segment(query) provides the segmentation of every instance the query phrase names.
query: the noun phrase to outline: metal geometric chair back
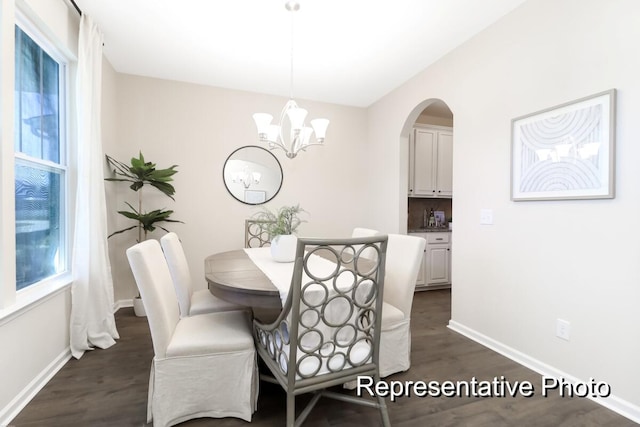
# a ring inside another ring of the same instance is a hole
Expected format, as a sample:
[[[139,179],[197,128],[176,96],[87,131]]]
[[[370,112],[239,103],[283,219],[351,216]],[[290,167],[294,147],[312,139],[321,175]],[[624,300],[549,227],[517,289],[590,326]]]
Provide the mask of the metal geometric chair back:
[[[272,373],[274,378],[263,378],[280,384],[287,393],[287,426],[300,425],[321,395],[379,408],[384,426],[390,425],[384,399],[378,396],[376,401],[328,391],[325,388],[355,380],[360,376],[371,376],[379,382],[379,351],[387,240],[387,235],[343,239],[315,239],[299,238],[293,276],[287,300],[278,319],[268,326],[254,319],[254,333],[258,352]],[[295,395],[313,391],[317,393],[295,421]],[[361,257],[363,252],[376,253],[372,258]]]
[[[267,231],[265,225],[273,223],[273,221],[255,220],[247,219],[245,222],[245,248],[253,248],[270,246],[271,237]]]

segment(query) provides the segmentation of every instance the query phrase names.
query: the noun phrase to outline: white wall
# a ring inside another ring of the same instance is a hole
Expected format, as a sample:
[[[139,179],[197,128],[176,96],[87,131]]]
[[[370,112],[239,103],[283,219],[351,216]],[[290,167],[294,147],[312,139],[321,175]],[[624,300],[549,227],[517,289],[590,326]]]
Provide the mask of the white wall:
[[[640,78],[640,57],[638,53],[640,2],[633,0],[537,0],[528,2],[372,106],[369,111],[369,139],[370,161],[386,161],[385,174],[372,175],[370,191],[377,192],[374,227],[401,229],[406,209],[402,209],[404,197],[406,150],[397,146],[401,135],[422,109],[415,107],[429,98],[441,98],[454,113],[454,186],[453,213],[456,219],[453,240],[452,325],[488,342],[552,370],[583,380],[609,381],[613,395],[631,405],[631,412],[640,420],[639,370],[640,344],[638,337],[640,289],[640,221],[640,168],[636,165],[640,154]],[[616,197],[612,200],[521,202],[510,202],[510,119],[612,88],[618,89]],[[554,337],[557,317],[571,321],[571,339],[567,342]],[[478,225],[481,208],[494,209],[494,226]]]
[[[167,224],[167,228],[178,233],[183,243],[196,287],[205,288],[204,271],[204,257],[219,251],[242,248],[244,240],[244,221],[260,209],[239,202],[227,192],[222,179],[224,161],[235,149],[247,145],[260,145],[252,116],[256,112],[269,112],[278,117],[287,99],[271,96],[128,75],[118,74],[116,89],[117,116],[113,122],[103,124],[104,128],[114,127],[117,131],[105,140],[106,152],[125,163],[141,149],[147,161],[153,161],[162,169],[177,163],[179,172],[174,176],[175,202],[151,188],[144,189],[145,209],[164,208],[175,210],[173,218],[184,221],[184,224]],[[283,167],[283,186],[275,198],[264,206],[272,208],[299,203],[308,213],[304,218],[308,221],[300,226],[299,236],[348,236],[354,226],[366,226],[368,212],[363,205],[374,196],[364,190],[368,184],[364,178],[369,165],[363,161],[362,154],[366,149],[366,109],[297,100],[299,105],[308,109],[310,118],[325,117],[331,120],[324,147],[311,147],[290,160],[280,151],[273,151]],[[136,232],[130,232],[110,238],[111,258],[115,284],[115,300],[123,300],[133,297],[135,286],[125,255],[126,248],[135,244]],[[135,202],[135,194],[123,183],[107,183],[107,187],[118,187],[116,198],[110,197],[109,206],[112,211],[125,208],[124,201]],[[132,223],[119,215],[109,225],[113,232]],[[152,238],[160,238],[164,232],[153,232]]]

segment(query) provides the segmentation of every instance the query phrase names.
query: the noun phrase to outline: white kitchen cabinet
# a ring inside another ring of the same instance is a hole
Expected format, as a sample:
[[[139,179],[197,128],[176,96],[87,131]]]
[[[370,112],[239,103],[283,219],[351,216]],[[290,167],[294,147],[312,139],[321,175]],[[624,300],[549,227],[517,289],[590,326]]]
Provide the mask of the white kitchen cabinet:
[[[425,278],[427,286],[438,285],[443,285],[450,284],[450,264],[451,254],[449,237],[450,233],[428,233],[427,238],[427,242],[425,256]]]
[[[416,287],[423,287],[426,283],[425,276],[426,256],[426,248],[425,250],[425,254],[422,258],[422,261],[420,267],[418,271],[418,275],[416,281]]]
[[[423,238],[427,241],[426,242],[424,255],[416,283],[416,290],[426,290],[430,288],[438,288],[451,285],[451,232],[423,232],[409,234]]]
[[[452,198],[452,148],[453,139],[451,127],[415,127],[410,138],[409,157],[409,197],[437,197]]]

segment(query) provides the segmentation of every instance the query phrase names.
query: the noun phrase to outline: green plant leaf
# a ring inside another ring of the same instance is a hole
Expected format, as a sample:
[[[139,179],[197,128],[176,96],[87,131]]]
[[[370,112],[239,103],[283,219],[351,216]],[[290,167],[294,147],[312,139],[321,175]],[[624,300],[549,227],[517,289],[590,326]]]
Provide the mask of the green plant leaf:
[[[140,216],[138,213],[131,212],[125,211],[118,211],[118,213],[130,219],[139,220]]]
[[[177,173],[177,164],[165,169],[156,169],[156,164],[151,162],[146,161],[141,151],[138,157],[131,157],[129,165],[119,161],[107,155],[106,159],[113,172],[115,177],[104,178],[108,181],[123,182],[130,183],[129,188],[136,193],[146,185],[152,186],[173,200],[174,200],[175,188],[169,182],[173,180],[172,176]],[[113,233],[108,237],[136,228],[142,228],[147,233],[156,229],[157,223],[166,222],[183,223],[181,221],[168,218],[173,214],[173,210],[165,210],[159,209],[148,212],[138,212],[130,203],[126,202],[126,204],[130,209],[130,211],[123,210],[117,212],[127,218],[137,221],[137,225],[126,228]]]
[[[175,192],[174,188],[169,182],[173,180],[172,176],[177,172],[177,164],[165,169],[156,169],[156,164],[151,162],[146,162],[141,151],[138,158],[132,157],[129,166],[107,155],[107,162],[114,168],[113,173],[124,178],[105,178],[113,182],[117,180],[131,182],[130,188],[134,191],[138,191],[146,184],[153,186],[171,198]]]
[[[133,225],[133,226],[128,227],[124,229],[119,230],[108,235],[108,239],[109,238],[115,235],[120,234],[124,232],[129,231],[129,230],[137,228],[137,225]]]
[[[151,171],[148,175],[149,177],[159,181],[169,181],[172,179],[168,179],[172,176],[178,172],[174,169],[178,166],[173,164],[170,168]]]
[[[154,181],[149,183],[151,184],[150,185],[156,188],[172,199],[176,200],[172,196],[175,192],[175,188],[170,184],[162,182]]]
[[[263,228],[266,230],[270,237],[281,235],[294,234],[301,223],[306,222],[298,217],[302,213],[307,213],[298,205],[294,206],[282,206],[275,212],[268,209],[264,208],[253,216],[254,219],[267,222],[266,223]]]

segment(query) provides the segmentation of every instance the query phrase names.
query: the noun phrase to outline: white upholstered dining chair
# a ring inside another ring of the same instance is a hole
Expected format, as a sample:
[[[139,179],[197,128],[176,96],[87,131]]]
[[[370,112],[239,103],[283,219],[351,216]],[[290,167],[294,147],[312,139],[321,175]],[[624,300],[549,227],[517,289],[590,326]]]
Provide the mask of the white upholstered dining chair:
[[[378,235],[383,234],[378,231],[373,229],[359,227],[355,227],[352,232],[352,238],[361,237],[369,237]],[[370,248],[368,249],[364,249],[361,255],[366,258],[370,258],[376,255],[374,253]]]
[[[411,340],[410,327],[411,310],[417,277],[424,253],[425,245],[425,240],[419,237],[395,234],[388,234],[388,240],[384,300],[382,314],[382,323],[380,353],[380,374],[382,378],[395,373],[405,371],[410,368]],[[352,237],[381,235],[379,231],[373,229],[356,227],[352,233]],[[346,388],[355,388],[355,382],[346,383]],[[366,248],[361,255],[367,257],[371,255]]]
[[[425,240],[415,236],[389,234],[387,253],[385,287],[382,322],[380,353],[380,373],[382,377],[408,370],[410,366],[411,340],[410,327],[410,317],[416,282],[425,249]],[[381,235],[379,231],[373,229],[356,227],[352,233],[352,237]],[[367,257],[371,255],[366,248],[361,255]],[[356,385],[349,382],[348,387],[352,388]]]
[[[380,234],[383,234],[376,230],[372,229],[374,228],[355,227],[351,233],[351,237],[365,237],[376,236]]]
[[[237,311],[211,313],[181,318],[170,272],[158,241],[151,239],[127,249],[127,256],[147,314],[154,351],[150,375],[148,395],[147,424],[153,420],[154,427],[170,426],[190,419],[204,417],[237,417],[249,422],[256,407],[257,387],[257,372],[256,355],[247,312]]]
[[[382,322],[380,357],[380,373],[383,378],[397,372],[407,371],[410,367],[411,339],[410,323],[411,311],[417,277],[424,254],[426,241],[422,238],[414,236],[395,234],[389,234],[386,261],[385,287]]]
[[[160,241],[172,278],[180,309],[180,315],[183,317],[206,313],[246,309],[246,307],[237,305],[214,296],[208,289],[198,290],[193,291],[192,282],[192,278],[184,250],[181,242],[175,232],[170,232],[161,237]]]
[[[359,227],[355,227],[352,232],[352,237],[368,237],[383,234],[376,230],[368,228]]]
[[[379,395],[373,400],[327,390],[327,388],[356,380],[358,376],[371,376],[376,382],[380,381],[378,366],[382,304],[387,235],[352,239],[298,239],[293,275],[289,292],[281,314],[273,323],[264,324],[254,319],[254,335],[258,353],[273,376],[260,376],[265,380],[280,384],[286,392],[286,427],[300,426],[321,396],[378,408],[384,426],[390,426],[385,399]],[[315,393],[296,420],[295,415],[295,396],[311,392]],[[371,249],[376,253],[375,258],[363,259],[358,248]],[[369,426],[372,420],[360,420]]]

